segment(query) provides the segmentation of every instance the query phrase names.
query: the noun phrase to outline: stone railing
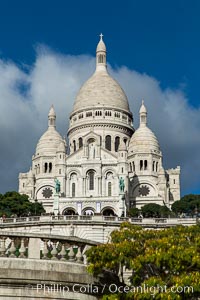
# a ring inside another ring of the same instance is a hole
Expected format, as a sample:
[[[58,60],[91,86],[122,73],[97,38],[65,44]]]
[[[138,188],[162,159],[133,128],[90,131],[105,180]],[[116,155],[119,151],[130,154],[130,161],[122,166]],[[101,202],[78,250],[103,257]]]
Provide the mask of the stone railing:
[[[26,223],[24,224],[41,223],[39,224],[46,223],[62,222],[71,223],[81,222],[97,223],[101,222],[112,223],[116,223],[129,222],[133,224],[139,224],[143,226],[148,225],[158,224],[175,225],[179,225],[181,224],[186,225],[190,225],[198,223],[198,218],[136,218],[120,217],[114,216],[92,215],[61,215],[55,216],[45,215],[43,216],[33,216],[29,217],[11,218],[0,219],[0,226],[3,225],[5,226],[9,224],[21,224]]]
[[[79,238],[75,237],[65,237],[51,234],[29,233],[17,233],[4,232],[0,237],[0,299],[15,299],[28,300],[39,299],[54,300],[69,299],[92,300],[98,300],[102,289],[102,285],[98,278],[96,278],[87,272],[86,250],[93,245],[97,245],[97,243]],[[98,295],[85,287],[95,286],[98,291]]]
[[[21,258],[49,260],[68,262],[74,262],[82,264],[86,264],[86,257],[85,252],[93,245],[97,245],[97,243],[79,238],[75,237],[67,237],[51,236],[43,234],[43,235],[35,233],[36,234],[22,233],[0,233],[0,257],[15,258]]]

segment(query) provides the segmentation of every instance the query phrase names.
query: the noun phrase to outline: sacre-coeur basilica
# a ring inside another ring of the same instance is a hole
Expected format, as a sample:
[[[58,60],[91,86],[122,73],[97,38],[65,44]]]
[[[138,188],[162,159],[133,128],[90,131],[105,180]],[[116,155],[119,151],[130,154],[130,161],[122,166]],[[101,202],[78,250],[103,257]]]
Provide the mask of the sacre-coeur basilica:
[[[154,203],[170,207],[173,202],[180,199],[180,167],[164,170],[162,163],[162,153],[156,136],[148,126],[147,110],[145,103],[141,101],[139,129],[133,129],[133,116],[129,108],[129,103],[124,91],[116,80],[109,75],[106,64],[106,47],[101,35],[96,51],[96,69],[91,77],[83,84],[76,97],[70,117],[70,123],[68,131],[68,142],[62,138],[56,129],[56,113],[52,105],[48,115],[48,128],[38,141],[32,160],[31,168],[28,172],[19,174],[19,193],[27,194],[32,201],[42,202],[47,214],[56,211],[60,214],[77,214],[81,215],[88,214],[95,214],[124,216],[127,210],[133,207],[141,208],[144,204]],[[55,182],[59,183],[59,193],[55,192]]]

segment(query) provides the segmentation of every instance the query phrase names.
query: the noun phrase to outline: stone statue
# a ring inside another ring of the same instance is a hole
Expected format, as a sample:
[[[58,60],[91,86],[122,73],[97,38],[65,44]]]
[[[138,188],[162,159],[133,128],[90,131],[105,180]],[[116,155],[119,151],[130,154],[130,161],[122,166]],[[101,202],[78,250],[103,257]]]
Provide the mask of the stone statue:
[[[120,192],[124,192],[125,186],[124,179],[121,177],[120,176],[119,183]]]
[[[56,193],[59,193],[60,191],[60,182],[56,177],[54,181],[55,181],[55,187]]]

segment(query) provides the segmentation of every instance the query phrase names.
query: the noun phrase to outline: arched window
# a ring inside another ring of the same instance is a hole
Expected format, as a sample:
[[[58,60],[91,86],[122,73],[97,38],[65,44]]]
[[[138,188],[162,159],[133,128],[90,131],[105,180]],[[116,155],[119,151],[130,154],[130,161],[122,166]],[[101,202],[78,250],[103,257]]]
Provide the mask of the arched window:
[[[80,137],[78,141],[79,141],[79,150],[83,145],[83,141],[81,137]]]
[[[119,147],[120,141],[120,137],[117,136],[115,139],[115,152],[117,152]]]
[[[70,208],[66,208],[68,209],[64,210],[62,214],[65,215],[75,215],[75,213],[74,209]]]
[[[44,172],[47,173],[48,165],[46,162],[44,165]]]
[[[107,208],[103,210],[103,215],[106,216],[115,216],[115,214],[113,210],[114,209]]]
[[[112,116],[111,111],[106,111],[105,114],[105,116],[111,116],[111,114]]]
[[[76,141],[74,139],[73,144],[73,149],[75,153],[76,150]]]
[[[133,172],[135,172],[135,163],[133,162],[132,164],[133,168]]]
[[[104,63],[104,55],[100,54],[98,57],[98,63]]]
[[[108,182],[108,196],[112,196],[112,183],[110,182]]]
[[[147,170],[147,160],[145,160],[144,163],[144,170]]]
[[[155,169],[155,161],[153,161],[153,163],[152,168],[154,172]]]
[[[140,170],[143,170],[143,160],[140,160]]]
[[[107,135],[105,139],[105,148],[110,151],[111,151],[111,136],[109,135]]]
[[[75,187],[75,183],[72,183],[72,197],[75,197],[75,191],[76,193]]]
[[[52,171],[52,163],[50,161],[49,166],[49,173],[53,172]]]
[[[89,190],[94,190],[94,171],[92,170],[88,172],[89,180]]]
[[[130,172],[132,172],[132,163],[129,164],[130,168]]]
[[[158,170],[158,162],[156,162],[156,173]]]

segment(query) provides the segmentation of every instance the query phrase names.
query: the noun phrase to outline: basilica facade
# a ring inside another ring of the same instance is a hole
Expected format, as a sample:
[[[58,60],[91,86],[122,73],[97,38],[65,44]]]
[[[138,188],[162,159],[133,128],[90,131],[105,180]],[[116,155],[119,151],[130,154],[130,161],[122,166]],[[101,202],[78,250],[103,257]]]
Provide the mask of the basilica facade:
[[[47,213],[53,212],[55,196],[55,181],[60,182],[59,199],[59,214],[96,214],[124,216],[127,210],[133,207],[141,208],[144,204],[155,203],[170,207],[173,202],[180,199],[180,167],[168,170],[164,170],[162,163],[162,153],[156,136],[147,125],[147,109],[142,101],[140,111],[140,125],[136,131],[133,127],[133,118],[125,92],[116,81],[108,74],[106,63],[106,47],[101,35],[96,51],[96,69],[94,73],[83,85],[79,91],[74,103],[73,110],[70,116],[70,123],[68,133],[68,144],[56,130],[56,115],[53,105],[48,113],[48,129],[39,139],[29,172],[19,174],[19,192],[28,195],[30,200],[42,202]],[[124,187],[120,188],[120,182],[124,182]]]

